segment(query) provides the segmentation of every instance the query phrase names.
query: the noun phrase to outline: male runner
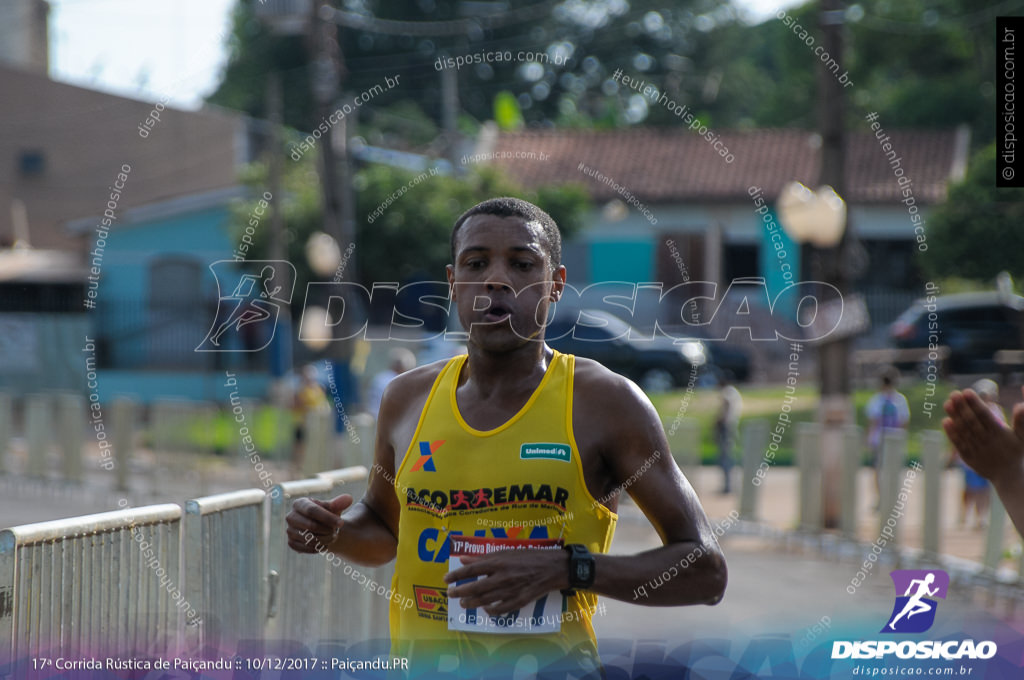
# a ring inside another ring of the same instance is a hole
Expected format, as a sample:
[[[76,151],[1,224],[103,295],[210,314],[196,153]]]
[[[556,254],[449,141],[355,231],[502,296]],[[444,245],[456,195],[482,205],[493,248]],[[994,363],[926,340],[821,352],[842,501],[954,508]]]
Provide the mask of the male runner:
[[[599,595],[651,606],[716,604],[727,584],[724,558],[694,491],[672,459],[659,415],[638,386],[593,361],[555,352],[542,341],[548,306],[562,295],[566,276],[558,228],[549,215],[530,203],[515,198],[495,198],[472,207],[454,224],[448,279],[462,326],[469,329],[468,354],[414,369],[395,378],[385,392],[379,414],[374,467],[364,499],[356,503],[347,493],[328,501],[297,499],[287,519],[290,548],[307,553],[317,550],[309,532],[336,554],[360,565],[379,566],[397,557],[392,590],[412,599],[425,591],[448,598],[444,612],[390,607],[393,655],[410,657],[412,670],[446,650],[479,675],[487,663],[506,670],[524,653],[535,655],[542,669],[566,658],[576,673],[599,676],[602,672],[590,619]],[[636,555],[607,555],[616,521],[618,495],[629,478],[627,490],[661,536],[664,546]],[[567,549],[514,549],[461,559],[466,566],[448,571],[452,537],[482,535],[500,542],[528,538],[562,539]],[[527,632],[518,624],[535,612],[549,612],[552,600],[561,615],[541,617],[556,630],[544,633]],[[479,621],[504,622],[509,632],[462,632],[466,611]],[[657,583],[638,598],[637,587],[648,582]],[[449,621],[447,612],[459,609],[461,622]]]

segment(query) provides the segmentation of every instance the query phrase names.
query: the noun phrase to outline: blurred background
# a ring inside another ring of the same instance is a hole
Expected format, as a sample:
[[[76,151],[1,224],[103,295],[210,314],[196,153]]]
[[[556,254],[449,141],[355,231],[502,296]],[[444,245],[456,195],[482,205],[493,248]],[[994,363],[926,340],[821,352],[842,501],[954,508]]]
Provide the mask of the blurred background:
[[[1021,13],[1024,3],[930,0],[839,2],[572,0],[528,4],[461,0],[195,0],[142,4],[127,0],[3,0],[0,9],[0,482],[10,491],[0,509],[1,526],[113,508],[111,489],[156,502],[264,484],[251,459],[255,450],[275,483],[343,465],[368,464],[380,391],[400,371],[465,351],[444,298],[450,227],[462,212],[484,198],[512,194],[535,202],[553,216],[564,233],[563,260],[573,287],[608,286],[619,302],[566,302],[555,312],[561,350],[592,357],[639,382],[663,415],[677,455],[714,518],[740,506],[740,468],[765,454],[767,431],[743,429],[750,422],[776,422],[784,395],[796,394],[791,420],[821,426],[821,519],[799,518],[794,428],[778,448],[769,498],[751,518],[782,530],[800,526],[838,527],[838,457],[828,455],[830,427],[859,425],[856,517],[848,535],[876,536],[867,404],[885,370],[895,368],[909,407],[898,469],[922,458],[922,432],[939,430],[941,404],[950,390],[992,377],[1004,409],[1019,399],[1024,355],[1024,303],[1014,283],[1024,272],[1023,192],[995,187],[996,17]],[[961,484],[947,447],[942,450],[942,552],[980,562],[996,539],[958,519]],[[839,294],[810,310],[791,294],[799,281],[828,281]],[[1000,523],[993,569],[1019,555],[1019,539]],[[795,391],[785,392],[792,342],[804,342]],[[715,283],[707,297],[691,302],[681,283]]]

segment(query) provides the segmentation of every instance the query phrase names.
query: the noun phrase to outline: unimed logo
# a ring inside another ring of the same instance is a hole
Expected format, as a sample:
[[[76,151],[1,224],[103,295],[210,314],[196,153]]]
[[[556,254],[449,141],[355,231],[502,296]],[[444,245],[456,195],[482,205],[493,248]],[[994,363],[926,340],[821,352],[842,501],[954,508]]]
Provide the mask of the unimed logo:
[[[949,575],[944,570],[894,570],[890,574],[895,590],[895,601],[892,612],[880,633],[898,633],[904,634],[923,633],[933,626],[938,606],[937,599],[946,599],[949,586]],[[882,659],[890,655],[900,659],[939,659],[950,660],[991,658],[997,653],[997,644],[992,641],[977,642],[971,639],[953,640],[898,641],[890,638],[885,640],[833,641],[832,659]]]
[[[571,455],[571,449],[567,444],[549,443],[522,443],[520,450],[520,459],[551,459],[569,462]]]

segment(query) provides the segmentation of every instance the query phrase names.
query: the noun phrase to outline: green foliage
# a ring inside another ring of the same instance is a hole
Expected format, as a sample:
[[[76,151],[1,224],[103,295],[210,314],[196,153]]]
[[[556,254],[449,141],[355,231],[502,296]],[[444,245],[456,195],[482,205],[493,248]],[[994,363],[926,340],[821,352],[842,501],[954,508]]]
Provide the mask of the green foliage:
[[[266,85],[269,72],[276,71],[281,74],[283,110],[283,119],[286,124],[301,129],[312,129],[313,105],[310,83],[307,49],[301,36],[276,36],[254,15],[253,6],[259,0],[240,0],[235,7],[232,18],[232,31],[228,43],[228,59],[222,80],[216,91],[206,99],[209,103],[244,112],[258,118],[266,118]]]
[[[419,148],[425,148],[435,142],[440,134],[440,128],[422,109],[414,99],[405,99],[391,104],[370,110],[366,121],[357,126],[357,131],[371,145],[389,148],[402,148],[409,145]]]
[[[522,113],[514,95],[510,92],[506,91],[502,91],[495,96],[494,103],[494,119],[500,129],[506,131],[517,130],[523,127],[523,118]]]
[[[466,210],[483,199],[512,194],[533,202],[553,216],[566,239],[581,228],[583,215],[589,204],[585,189],[580,184],[546,187],[534,192],[525,190],[491,167],[475,168],[466,176],[424,175],[380,165],[372,165],[359,172],[356,178],[358,227],[358,257],[361,277],[366,284],[375,281],[402,281],[415,276],[442,280],[445,265],[450,263],[450,232],[457,218]],[[370,217],[381,208],[383,213],[370,222]]]
[[[646,108],[637,105],[638,92],[611,79],[616,70],[643,80],[714,127],[816,127],[819,57],[813,50],[822,40],[816,1],[785,11],[814,41],[811,46],[777,17],[751,27],[725,0],[683,0],[676,2],[594,0],[586,3],[559,3],[548,17],[489,28],[470,35],[438,37],[389,36],[365,30],[338,29],[346,70],[341,88],[348,94],[363,92],[387,76],[401,75],[401,85],[361,108],[360,135],[377,129],[413,144],[428,144],[430,131],[415,119],[442,120],[441,73],[434,67],[439,56],[471,57],[497,51],[511,51],[513,59],[464,65],[457,72],[459,106],[466,122],[507,118],[495,112],[495,97],[500,93],[515,104],[526,124],[553,123],[566,128],[620,127],[636,124],[677,127],[684,125],[675,113],[646,96]],[[981,7],[969,0],[864,0],[849,4],[843,32],[843,60],[853,86],[847,89],[850,126],[860,126],[864,114],[875,110],[888,128],[970,126],[976,143],[985,144],[994,139],[994,16],[1021,13],[1024,0]],[[258,0],[240,0],[235,16],[231,54],[222,84],[209,101],[262,116],[266,74],[274,68],[283,74],[286,123],[302,130],[314,127],[308,50],[301,39],[271,35],[256,19],[252,8]],[[359,3],[370,16],[417,21],[443,21],[460,17],[465,6],[454,0],[379,0]],[[517,62],[518,51],[547,53],[547,62]],[[418,115],[406,116],[391,107],[413,101]],[[474,125],[460,121],[460,131],[471,132]],[[482,2],[474,11],[487,11]]]
[[[584,214],[590,205],[587,192],[582,185],[547,186],[535,191],[524,190],[492,166],[475,167],[465,176],[432,175],[428,172],[416,173],[374,163],[358,171],[354,178],[356,197],[356,246],[353,256],[358,267],[360,282],[369,287],[374,282],[419,279],[443,280],[445,265],[450,262],[450,231],[458,216],[478,202],[495,196],[514,195],[533,202],[551,214],[567,238],[582,228]],[[283,160],[284,196],[275,197],[274,205],[282,206],[287,258],[297,270],[296,291],[301,300],[308,282],[317,279],[309,268],[304,249],[311,234],[323,229],[320,187],[315,150],[302,156],[299,161]],[[245,183],[253,188],[251,198],[233,207],[231,228],[235,242],[239,240],[267,184],[266,164],[255,164],[245,173]],[[255,245],[247,254],[247,260],[268,259],[271,226],[269,216],[264,214],[253,238]],[[339,244],[344,251],[348,244]]]
[[[285,258],[296,267],[295,293],[300,296],[305,293],[307,282],[314,280],[304,252],[306,242],[312,233],[322,228],[322,215],[320,182],[316,167],[316,152],[307,154],[294,162],[281,151],[283,195],[273,197],[271,201],[272,208],[282,210],[283,234]],[[249,198],[232,206],[230,229],[234,243],[239,243],[264,191],[269,190],[268,169],[266,163],[256,163],[247,167],[242,176],[243,183],[252,190]],[[246,253],[246,260],[271,259],[270,248],[272,221],[268,212],[260,218],[253,237],[254,247]]]
[[[954,273],[963,278],[989,282],[1001,271],[1005,270],[1018,279],[1024,276],[1024,231],[1020,228],[1024,220],[1024,189],[996,189],[996,145],[991,144],[980,151],[972,160],[964,180],[950,188],[947,201],[932,212],[927,222],[928,250],[923,254],[923,265],[930,275],[937,278]]]
[[[948,277],[936,277],[936,283],[939,287],[941,294],[946,295],[953,294],[992,291],[993,285],[992,281],[980,281],[954,276]]]
[[[963,123],[970,124],[976,143],[984,144],[994,138],[994,86],[995,60],[994,17],[1024,6],[1022,2],[1004,3],[1002,7],[979,7],[980,3],[963,0],[871,0],[861,3],[864,16],[850,26],[849,62],[856,93],[851,97],[855,110],[851,112],[855,118],[876,110],[887,127],[948,127]]]

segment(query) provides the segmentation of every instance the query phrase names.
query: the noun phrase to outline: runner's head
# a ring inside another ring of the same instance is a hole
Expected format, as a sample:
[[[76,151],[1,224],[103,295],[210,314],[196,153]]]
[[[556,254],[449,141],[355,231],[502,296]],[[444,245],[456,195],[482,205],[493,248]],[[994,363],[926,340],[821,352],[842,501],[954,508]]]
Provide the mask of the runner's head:
[[[515,197],[500,197],[486,200],[474,206],[462,214],[454,224],[451,235],[451,252],[452,262],[456,262],[457,240],[462,227],[474,215],[487,215],[518,218],[527,223],[537,223],[543,234],[544,249],[548,256],[548,267],[553,273],[561,264],[561,233],[556,223],[549,214],[530,202]]]
[[[557,300],[564,286],[565,269],[561,264],[561,235],[553,219],[537,206],[517,198],[504,197],[487,200],[471,208],[456,221],[451,235],[452,263],[446,270],[462,326],[470,331],[469,342],[489,351],[501,352],[510,351],[533,339],[543,337],[542,331],[550,303]]]
[[[894,367],[889,366],[883,371],[880,378],[881,389],[884,391],[889,391],[895,389],[899,376],[898,370]]]

